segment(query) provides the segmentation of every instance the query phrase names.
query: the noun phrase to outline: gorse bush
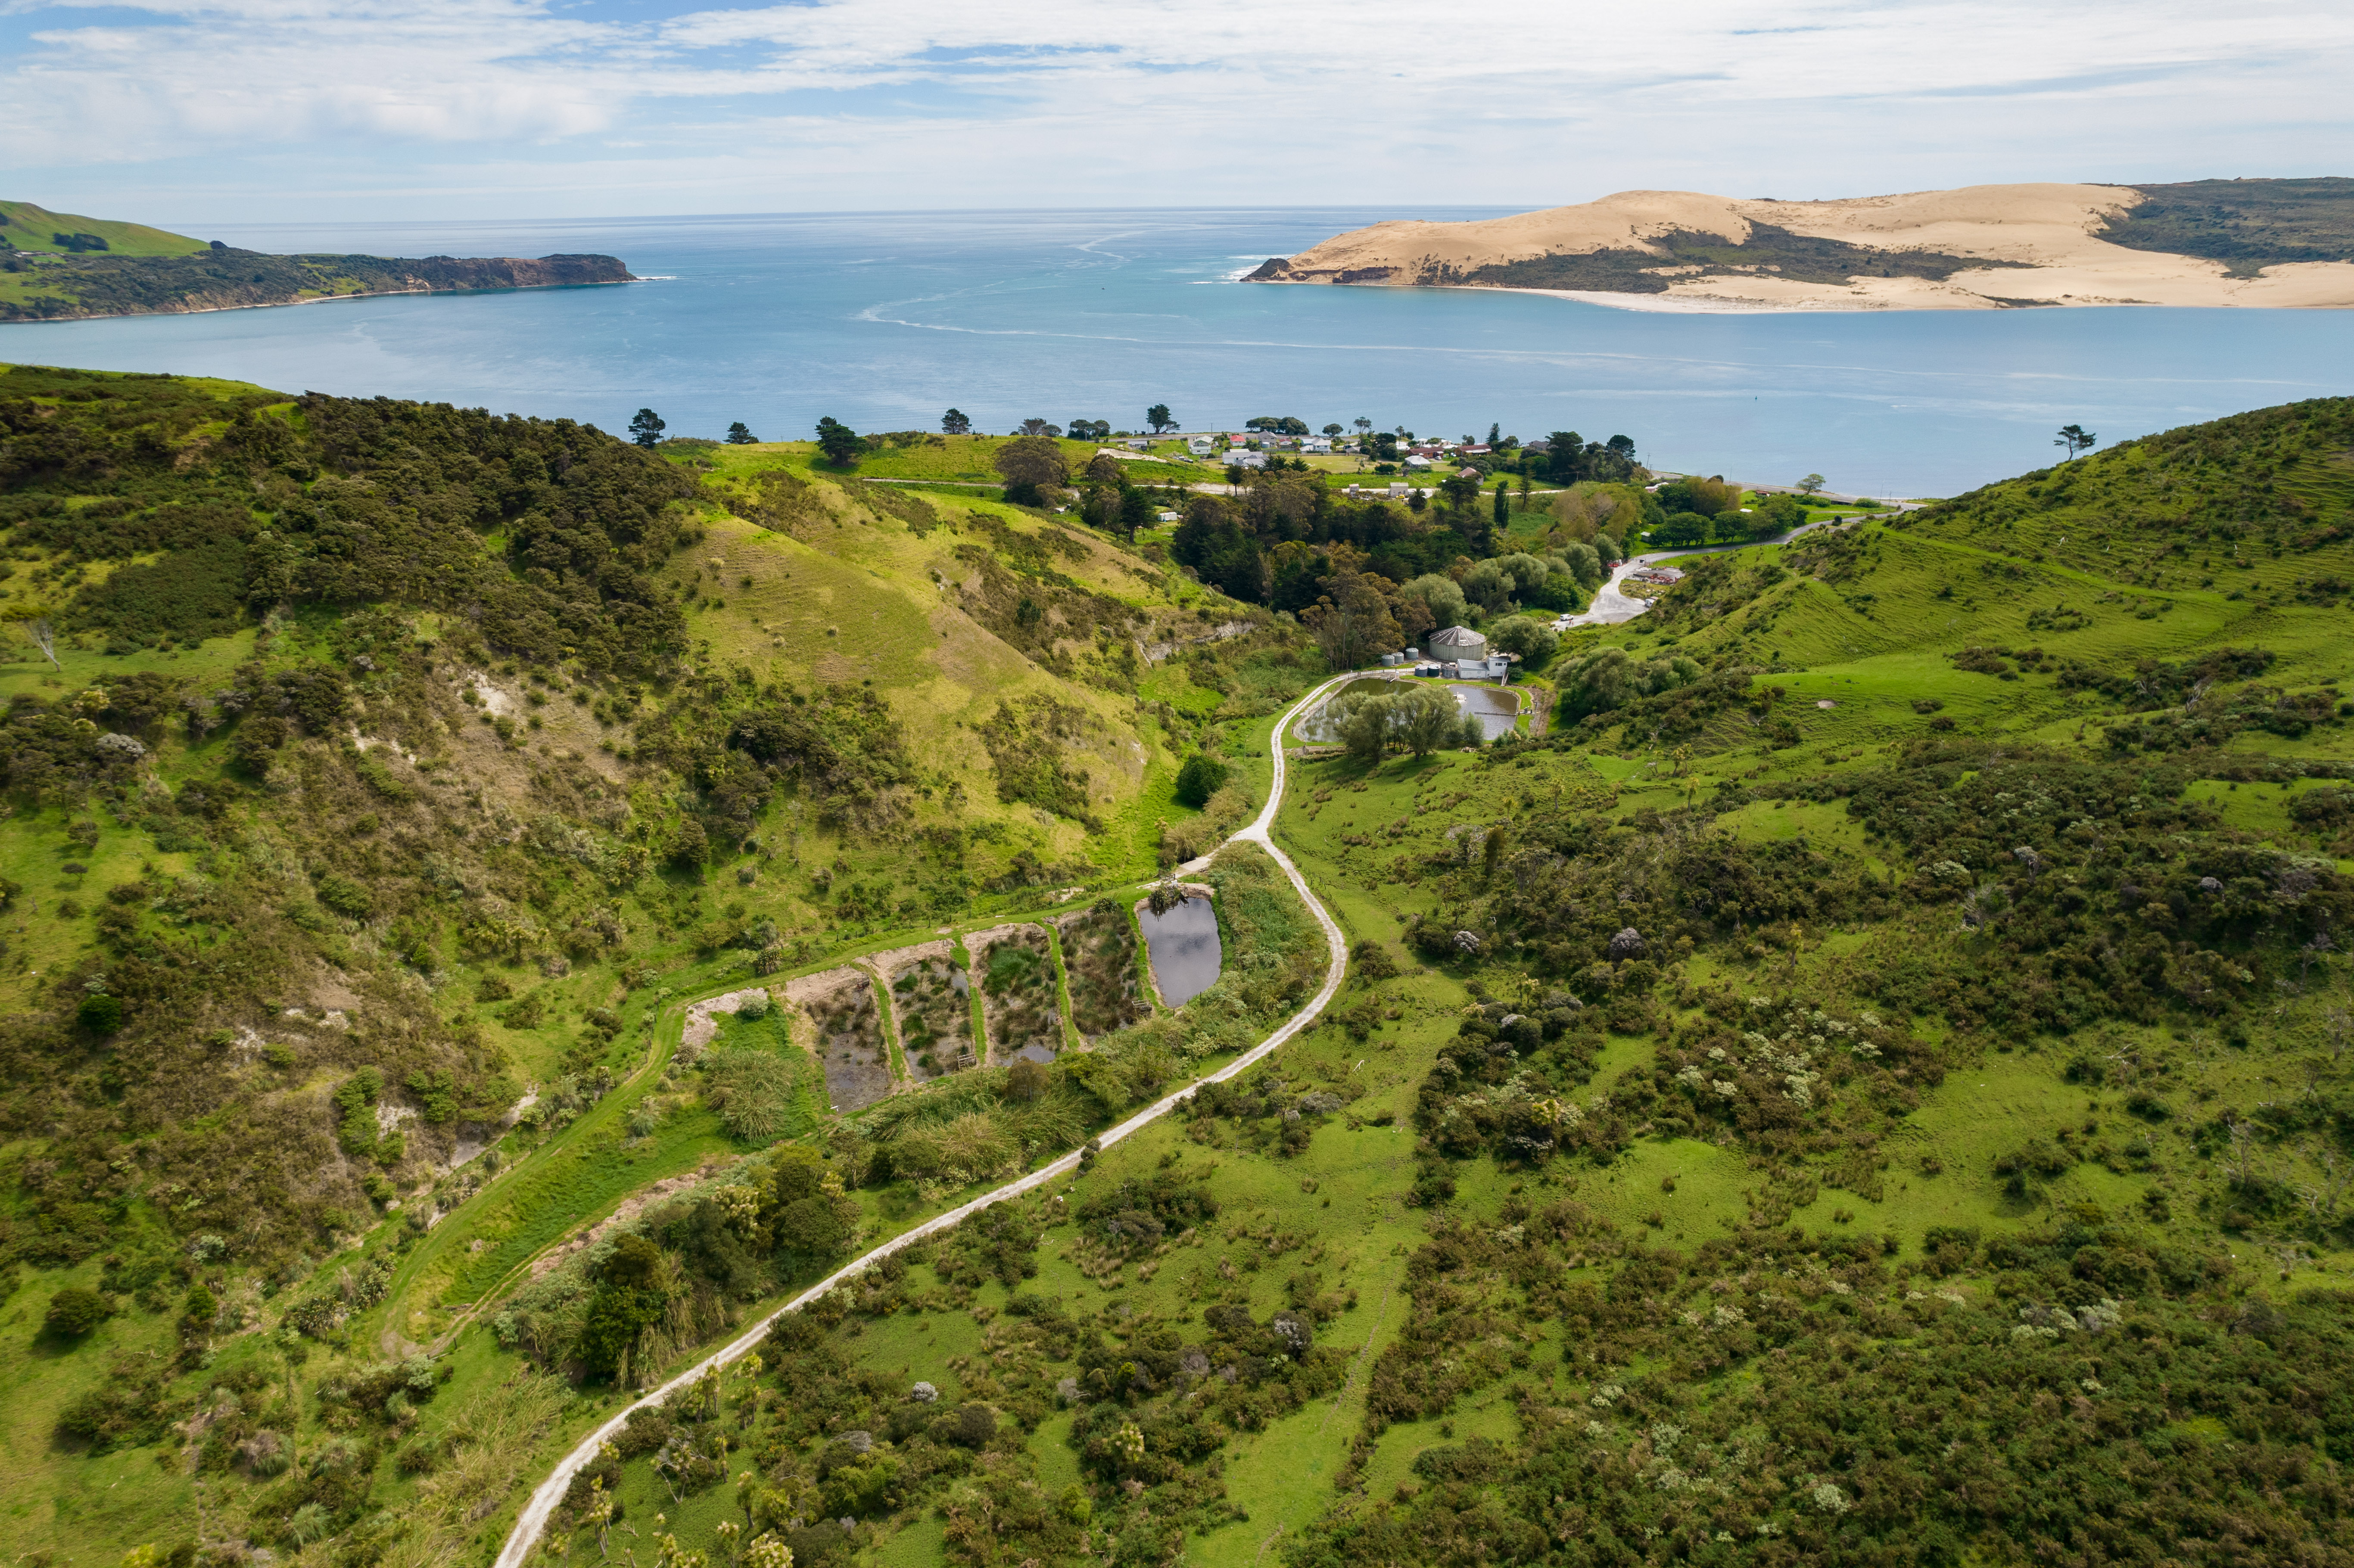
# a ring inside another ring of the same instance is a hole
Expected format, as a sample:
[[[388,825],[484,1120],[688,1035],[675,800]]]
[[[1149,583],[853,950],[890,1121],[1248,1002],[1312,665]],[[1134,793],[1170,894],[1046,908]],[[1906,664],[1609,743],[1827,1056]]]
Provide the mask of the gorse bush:
[[[1225,782],[1230,770],[1227,765],[1200,752],[1188,757],[1180,769],[1174,785],[1174,796],[1179,803],[1193,809],[1203,808]]]

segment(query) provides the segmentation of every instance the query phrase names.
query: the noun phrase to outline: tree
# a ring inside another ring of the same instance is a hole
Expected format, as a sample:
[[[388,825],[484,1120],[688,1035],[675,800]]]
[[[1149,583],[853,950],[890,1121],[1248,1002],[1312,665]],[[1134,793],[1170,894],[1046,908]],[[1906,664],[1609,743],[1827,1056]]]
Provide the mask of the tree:
[[[1449,745],[1459,736],[1458,707],[1450,691],[1443,686],[1414,686],[1395,699],[1395,738],[1416,758],[1425,757]]]
[[[1707,544],[1711,536],[1712,524],[1708,516],[1694,511],[1686,510],[1672,514],[1664,524],[1653,528],[1649,543],[1659,547],[1679,548]]]
[[[1507,485],[1500,484],[1494,492],[1493,502],[1493,519],[1496,531],[1500,536],[1509,531],[1510,524],[1510,496]]]
[[[1450,510],[1468,509],[1482,487],[1481,476],[1475,472],[1467,474],[1459,471],[1440,481],[1437,487],[1442,498]]]
[[[1071,439],[1101,440],[1109,437],[1112,431],[1108,421],[1076,418],[1069,422],[1067,432]]]
[[[1310,626],[1331,669],[1336,672],[1357,668],[1373,658],[1403,647],[1403,639],[1386,599],[1367,575],[1354,569],[1353,563],[1335,571],[1324,580],[1325,594],[1317,604],[1302,612],[1300,619]]]
[[[823,1166],[822,1157],[806,1148],[789,1145],[779,1151],[769,1181],[774,1201],[774,1234],[779,1250],[809,1261],[822,1260],[838,1254],[854,1236],[860,1211],[855,1201],[848,1198],[840,1178]]]
[[[745,422],[739,420],[730,424],[725,439],[727,444],[740,445],[756,443],[757,440]]]
[[[971,420],[958,408],[952,407],[945,412],[941,421],[941,428],[944,433],[951,435],[966,435],[971,432]]]
[[[1172,558],[1193,572],[1197,579],[1239,600],[1263,602],[1267,590],[1267,567],[1253,532],[1236,521],[1226,503],[1210,496],[1195,495],[1170,546]]]
[[[1498,652],[1518,655],[1528,668],[1534,670],[1549,661],[1558,647],[1558,637],[1547,621],[1527,615],[1503,620],[1493,628],[1490,633],[1490,643]]]
[[[1157,403],[1147,409],[1146,421],[1149,429],[1157,434],[1175,428],[1176,423],[1168,404]]]
[[[2071,423],[2058,431],[2053,444],[2063,447],[2070,461],[2081,452],[2089,450],[2096,444],[2097,436],[2084,429],[2080,424]]]
[[[1803,494],[1810,496],[1819,493],[1826,484],[1825,477],[1819,473],[1809,473],[1797,482],[1795,487]]]
[[[1573,483],[1586,476],[1584,459],[1585,443],[1578,431],[1557,431],[1549,434],[1547,459],[1550,477],[1557,482]]]
[[[1061,428],[1036,416],[1022,420],[1019,429],[1020,434],[1028,437],[1059,438],[1063,433]]]
[[[1118,524],[1124,536],[1132,543],[1138,532],[1152,527],[1158,519],[1159,505],[1150,492],[1140,488],[1130,487],[1120,491]]]
[[[830,417],[823,417],[818,422],[816,429],[817,443],[827,461],[840,467],[853,467],[865,444],[853,429]]]
[[[1332,705],[1333,730],[1352,760],[1376,766],[1383,760],[1397,717],[1397,700],[1387,694],[1361,692],[1345,694]]]
[[[993,456],[993,465],[1007,483],[1009,499],[1016,499],[1017,503],[1035,504],[1045,489],[1066,485],[1068,477],[1067,463],[1062,450],[1052,438],[1041,435],[1024,435],[1003,443]],[[1023,498],[1013,497],[1016,490],[1023,490]]]
[[[1459,583],[1446,575],[1434,573],[1420,576],[1408,581],[1400,591],[1403,596],[1417,599],[1426,605],[1434,626],[1441,629],[1461,624],[1468,613],[1466,596]]]
[[[1258,416],[1246,421],[1246,430],[1294,436],[1309,434],[1309,428],[1303,420],[1294,417]]]
[[[1181,768],[1175,784],[1174,794],[1178,803],[1199,810],[1225,783],[1230,772],[1227,765],[1201,753],[1196,753],[1187,758]]]
[[[663,1318],[670,1299],[680,1292],[675,1270],[654,1242],[638,1234],[622,1234],[600,1269],[597,1287],[585,1316],[574,1351],[590,1379],[615,1378],[625,1372],[643,1329]]]
[[[1489,433],[1486,444],[1492,450],[1500,444],[1501,436],[1500,422],[1491,422],[1490,429]]]
[[[651,408],[642,408],[632,418],[629,427],[633,440],[639,447],[651,449],[658,445],[667,423]]]
[[[1359,416],[1352,422],[1361,437],[1372,429],[1372,421],[1368,417]]]
[[[1342,434],[1344,427],[1337,422],[1331,422],[1322,427],[1321,433],[1329,438],[1336,438]]]

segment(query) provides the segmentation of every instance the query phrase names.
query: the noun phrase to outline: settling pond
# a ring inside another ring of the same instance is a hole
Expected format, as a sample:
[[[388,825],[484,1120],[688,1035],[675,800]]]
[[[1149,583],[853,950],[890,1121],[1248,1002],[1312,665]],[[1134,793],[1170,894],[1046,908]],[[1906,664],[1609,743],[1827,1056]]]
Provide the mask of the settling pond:
[[[1137,909],[1137,916],[1147,941],[1152,971],[1163,1001],[1171,1007],[1180,1006],[1209,988],[1218,979],[1222,966],[1222,951],[1214,909],[1209,897],[1189,897],[1157,916],[1148,904]]]
[[[1397,681],[1368,679],[1352,682],[1294,725],[1293,735],[1309,743],[1329,743],[1335,738],[1331,714],[1331,704],[1348,694],[1365,691],[1394,691],[1416,684],[1440,686],[1454,697],[1459,713],[1479,718],[1485,739],[1491,742],[1512,732],[1520,709],[1518,693],[1494,684],[1442,683],[1426,678]]]

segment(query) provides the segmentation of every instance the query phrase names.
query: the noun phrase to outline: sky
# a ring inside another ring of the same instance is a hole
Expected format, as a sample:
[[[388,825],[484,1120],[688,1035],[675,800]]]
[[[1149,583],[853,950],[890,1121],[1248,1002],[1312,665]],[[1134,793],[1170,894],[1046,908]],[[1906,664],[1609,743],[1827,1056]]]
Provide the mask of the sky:
[[[73,212],[163,224],[1009,207],[1356,205],[1549,207],[1638,187],[1801,199],[2023,180],[2143,182],[2238,175],[2344,174],[2354,116],[2354,6],[2262,0],[2091,0],[2062,6],[1995,1],[1681,0],[1678,5],[1308,3],[1211,0],[1154,5],[1076,0],[829,0],[733,8],[658,0],[0,0],[0,195]]]

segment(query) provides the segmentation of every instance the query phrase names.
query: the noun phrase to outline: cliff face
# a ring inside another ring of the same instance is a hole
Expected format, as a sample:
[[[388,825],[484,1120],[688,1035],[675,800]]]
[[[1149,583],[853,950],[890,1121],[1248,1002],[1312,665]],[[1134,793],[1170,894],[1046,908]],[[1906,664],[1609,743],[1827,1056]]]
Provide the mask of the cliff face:
[[[398,292],[464,291],[615,283],[634,281],[623,263],[613,256],[561,253],[535,259],[432,257],[417,259],[317,255],[280,256],[224,248],[187,257],[84,256],[9,260],[0,279],[0,322],[80,319],[142,313],[172,313],[296,303],[317,299]]]
[[[2139,223],[2142,209],[2175,211],[2177,187],[2049,184],[1983,186],[1829,201],[1730,198],[1692,192],[1628,191],[1584,204],[1470,222],[1389,221],[1335,237],[1294,258],[1269,260],[1247,281],[1490,287],[1602,296],[1613,302],[1671,309],[1968,309],[2112,303],[2354,307],[2354,265],[2339,259],[2354,209],[2354,181],[2233,182],[2252,191],[2228,253],[2202,240],[2211,199],[2199,189],[2200,225]],[[2243,254],[2261,243],[2273,243],[2275,253]]]

